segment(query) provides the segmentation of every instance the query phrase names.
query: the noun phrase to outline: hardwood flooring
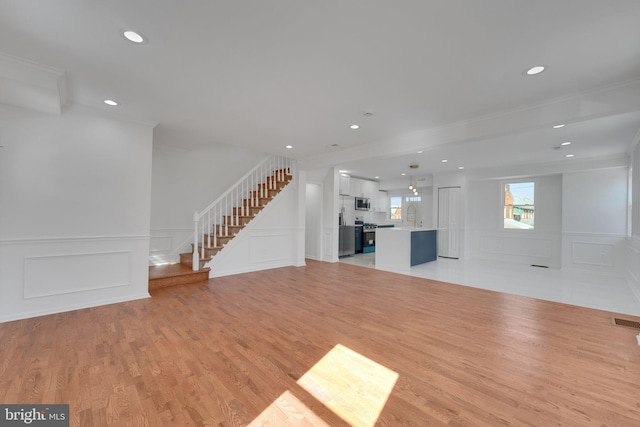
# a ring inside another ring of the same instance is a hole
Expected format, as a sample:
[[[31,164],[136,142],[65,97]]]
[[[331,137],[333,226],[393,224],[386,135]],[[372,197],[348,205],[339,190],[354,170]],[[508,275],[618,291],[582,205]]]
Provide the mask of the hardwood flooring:
[[[155,290],[152,298],[0,324],[0,403],[70,403],[71,426],[190,426],[301,425],[336,426],[361,425],[400,426],[640,426],[640,349],[635,338],[639,331],[610,324],[611,313],[394,274],[346,264],[308,261],[307,267],[291,267],[212,279],[198,284],[181,285]],[[328,410],[347,405],[367,405],[376,398],[380,406],[379,416],[352,419]],[[360,402],[349,402],[341,394],[341,382]],[[395,373],[393,381],[381,383],[378,372]],[[332,388],[322,385],[333,374]],[[360,362],[369,368],[358,373]]]

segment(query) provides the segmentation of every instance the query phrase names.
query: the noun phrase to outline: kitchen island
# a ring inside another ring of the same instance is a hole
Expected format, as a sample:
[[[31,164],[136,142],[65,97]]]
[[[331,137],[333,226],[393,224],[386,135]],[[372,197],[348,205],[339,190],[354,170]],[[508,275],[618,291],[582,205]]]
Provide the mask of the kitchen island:
[[[376,233],[376,248],[375,267],[378,269],[403,273],[409,273],[411,267],[417,265],[436,260],[437,258],[437,229],[433,228],[413,228],[395,227],[393,228],[379,228]]]

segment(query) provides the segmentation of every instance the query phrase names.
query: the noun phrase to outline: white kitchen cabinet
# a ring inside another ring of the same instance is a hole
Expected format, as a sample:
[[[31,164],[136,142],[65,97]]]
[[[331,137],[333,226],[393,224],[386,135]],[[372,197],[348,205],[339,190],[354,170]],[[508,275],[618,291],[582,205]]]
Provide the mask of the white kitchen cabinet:
[[[349,194],[356,197],[363,197],[362,188],[362,184],[363,180],[355,178],[351,178],[350,181],[350,192]]]
[[[387,191],[380,190],[377,192],[377,196],[376,211],[379,212],[388,212],[389,210],[389,197]]]
[[[349,192],[347,193],[343,192],[342,194],[348,194],[355,197],[365,197],[370,199],[372,205],[377,203],[377,195],[379,187],[379,183],[378,182],[351,177],[349,183]]]
[[[340,174],[339,177],[339,194],[350,195],[350,176],[345,174]]]

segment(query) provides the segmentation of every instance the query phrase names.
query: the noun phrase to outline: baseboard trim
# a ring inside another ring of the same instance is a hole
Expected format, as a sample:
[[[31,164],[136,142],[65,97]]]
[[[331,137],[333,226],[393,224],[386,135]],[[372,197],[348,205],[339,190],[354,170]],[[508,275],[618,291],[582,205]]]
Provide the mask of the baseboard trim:
[[[150,298],[150,294],[147,292],[142,292],[144,293],[136,294],[122,298],[114,298],[97,301],[93,301],[90,303],[76,304],[54,308],[50,308],[42,310],[38,310],[18,313],[6,316],[0,316],[0,323],[26,319],[36,317],[49,315],[72,311],[119,303],[138,300],[141,299]]]

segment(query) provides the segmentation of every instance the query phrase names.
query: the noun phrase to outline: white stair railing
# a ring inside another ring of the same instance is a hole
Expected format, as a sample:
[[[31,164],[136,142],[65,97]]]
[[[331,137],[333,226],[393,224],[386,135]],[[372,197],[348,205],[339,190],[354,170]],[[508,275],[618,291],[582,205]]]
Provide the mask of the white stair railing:
[[[219,247],[218,235],[230,238],[229,226],[237,226],[242,224],[243,217],[250,216],[251,207],[261,206],[262,200],[267,199],[269,194],[268,189],[275,190],[278,182],[285,181],[285,175],[293,175],[293,164],[292,160],[282,156],[273,155],[266,158],[257,165],[224,193],[202,211],[194,213],[194,228],[192,270],[197,271],[200,267],[200,259],[206,258],[206,247],[214,248]]]

